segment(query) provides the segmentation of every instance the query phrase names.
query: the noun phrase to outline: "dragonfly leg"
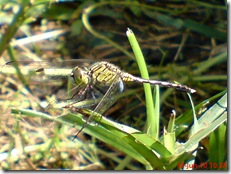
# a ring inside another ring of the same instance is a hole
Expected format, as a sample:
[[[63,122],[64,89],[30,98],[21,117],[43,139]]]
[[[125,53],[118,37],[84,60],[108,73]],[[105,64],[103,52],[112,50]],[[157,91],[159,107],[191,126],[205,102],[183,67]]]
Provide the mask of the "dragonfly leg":
[[[91,123],[93,113],[94,113],[96,112],[92,111],[94,112],[92,113],[86,112],[84,109],[80,108],[75,108],[76,110],[77,111],[81,114],[89,118],[85,121],[85,122],[83,126],[81,128],[76,134],[73,139],[73,140],[78,137],[79,133],[81,133],[83,129],[87,126],[90,121]],[[101,115],[98,122],[97,120],[98,123],[97,124],[97,127],[102,117]]]
[[[71,108],[72,111],[76,110],[74,108],[78,109],[77,108],[73,106],[75,104],[79,102],[83,101],[87,99],[91,93],[92,89],[91,85],[87,85],[83,90],[79,90],[81,91],[75,93],[69,100],[73,99],[76,95],[77,95],[79,99],[74,102],[72,102],[72,103],[65,106],[62,108],[68,109],[66,108]]]

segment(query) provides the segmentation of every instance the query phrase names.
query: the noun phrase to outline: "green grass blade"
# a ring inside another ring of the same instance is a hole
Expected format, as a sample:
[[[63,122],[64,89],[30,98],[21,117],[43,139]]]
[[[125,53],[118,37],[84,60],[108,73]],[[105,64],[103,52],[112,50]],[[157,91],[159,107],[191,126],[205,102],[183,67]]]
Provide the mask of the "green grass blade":
[[[18,76],[18,77],[23,84],[27,89],[31,91],[29,86],[28,82],[21,71],[18,65],[18,63],[14,55],[14,53],[12,47],[9,46],[7,50],[8,50],[8,55],[9,53],[10,58],[15,69]]]
[[[159,134],[157,129],[159,125],[159,122],[155,122],[154,107],[154,103],[153,101],[151,88],[150,84],[143,84],[144,88],[146,101],[147,119],[147,133],[149,134],[155,138],[157,138]],[[138,65],[141,75],[142,78],[149,79],[149,75],[147,69],[146,63],[141,50],[138,43],[136,38],[132,30],[128,29],[127,32],[128,39],[132,48]],[[157,94],[156,96],[158,96]]]
[[[164,163],[162,162],[161,158],[156,155],[157,154],[164,158],[167,158],[171,156],[171,153],[160,143],[148,135],[147,134],[143,134],[139,131],[133,128],[110,121],[103,117],[99,113],[94,116],[94,121],[99,122],[97,126],[92,124],[87,125],[83,131],[109,144],[122,151],[133,158],[145,165],[150,165],[154,169],[165,169]],[[44,114],[30,110],[22,109],[12,109],[12,114],[19,114],[31,117],[39,117],[43,119],[48,119],[48,120],[65,124],[72,126],[76,126],[77,128],[81,128],[85,122],[80,116],[69,113],[69,114],[54,118],[46,114]],[[88,115],[92,114],[90,110],[84,110],[83,113]]]
[[[166,15],[160,14],[159,14],[155,17],[164,23],[168,24],[166,25],[171,25],[177,28],[187,28],[191,30],[199,33],[209,37],[217,39],[221,41],[226,41],[227,39],[227,33],[222,32],[206,25],[202,24],[192,20],[188,19],[184,20],[179,18],[177,19],[170,17]]]
[[[26,1],[20,5],[19,6],[18,11],[14,17],[11,23],[9,24],[8,28],[5,33],[1,36],[0,41],[0,57],[4,51],[8,46],[10,41],[14,36],[18,29],[24,21],[26,19],[25,15],[25,11],[24,11],[27,6],[29,3],[29,1]]]
[[[185,144],[183,149],[187,150],[192,148],[204,138],[210,134],[219,126],[226,121],[227,121],[227,95],[226,93],[223,97],[208,110],[204,113],[198,121],[198,125],[196,129],[193,125],[191,129],[191,130],[194,129],[192,134],[189,139]],[[180,152],[182,150],[181,148]]]
[[[217,168],[222,169],[227,169],[227,167],[225,167],[225,165],[227,157],[227,124],[224,123],[220,125],[215,131],[211,133],[209,141],[209,161],[210,162],[214,164],[216,164],[215,163],[223,166],[224,167],[219,167],[215,168],[215,167],[212,169],[217,170]]]

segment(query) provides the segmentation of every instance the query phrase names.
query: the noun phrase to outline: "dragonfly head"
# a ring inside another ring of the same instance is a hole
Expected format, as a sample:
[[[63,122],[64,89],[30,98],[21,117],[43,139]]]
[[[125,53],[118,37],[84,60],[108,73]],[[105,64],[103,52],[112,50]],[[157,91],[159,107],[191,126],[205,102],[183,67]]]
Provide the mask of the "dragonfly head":
[[[71,73],[70,76],[71,81],[75,84],[79,84],[82,83],[86,85],[89,84],[90,80],[90,78],[88,74],[87,75],[87,71],[77,66],[77,67],[74,68]]]

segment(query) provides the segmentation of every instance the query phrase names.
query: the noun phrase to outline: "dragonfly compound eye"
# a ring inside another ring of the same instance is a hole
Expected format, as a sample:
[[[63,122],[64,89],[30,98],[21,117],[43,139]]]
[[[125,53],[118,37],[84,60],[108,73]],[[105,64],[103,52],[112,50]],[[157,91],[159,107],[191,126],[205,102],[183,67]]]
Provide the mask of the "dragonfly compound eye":
[[[79,83],[88,84],[89,82],[89,76],[88,76],[86,71],[79,67],[75,67],[71,73],[70,76],[71,81],[75,84],[81,84]]]

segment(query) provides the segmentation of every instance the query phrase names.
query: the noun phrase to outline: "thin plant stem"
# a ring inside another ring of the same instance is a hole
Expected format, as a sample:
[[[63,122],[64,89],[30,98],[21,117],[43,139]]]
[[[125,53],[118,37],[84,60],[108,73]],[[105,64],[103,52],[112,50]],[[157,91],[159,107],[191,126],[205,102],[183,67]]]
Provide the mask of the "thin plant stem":
[[[157,138],[158,136],[158,131],[157,129],[159,124],[159,120],[155,119],[157,118],[155,114],[154,108],[154,104],[152,96],[153,96],[152,93],[150,84],[142,84],[144,85],[144,89],[146,101],[147,119],[147,133],[151,135],[152,137]],[[128,39],[130,43],[134,53],[138,66],[140,70],[141,76],[142,78],[149,79],[149,76],[146,64],[141,50],[134,34],[132,31],[133,30],[128,29],[127,32]],[[158,96],[157,94],[156,96]]]

